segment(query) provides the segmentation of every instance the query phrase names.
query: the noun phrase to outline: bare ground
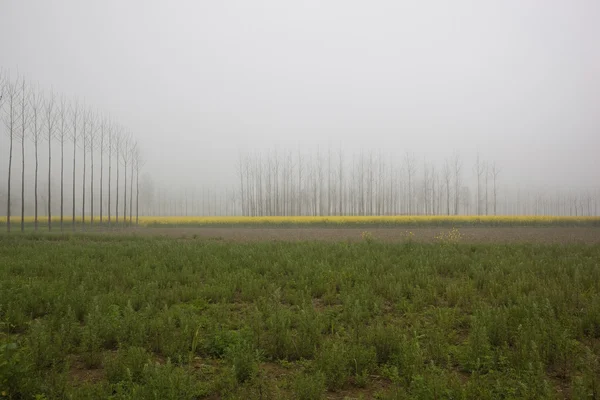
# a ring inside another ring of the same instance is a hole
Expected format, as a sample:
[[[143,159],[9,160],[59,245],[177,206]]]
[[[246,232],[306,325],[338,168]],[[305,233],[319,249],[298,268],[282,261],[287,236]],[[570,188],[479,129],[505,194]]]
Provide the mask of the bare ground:
[[[370,232],[374,239],[387,242],[404,242],[410,238],[417,242],[435,242],[440,234],[451,232],[449,228],[308,228],[281,228],[199,227],[169,227],[167,228],[128,228],[109,232],[114,232],[146,236],[161,236],[181,238],[193,238],[241,242],[260,241],[308,241],[312,240],[335,241],[362,241],[362,232]],[[594,227],[464,227],[458,229],[461,235],[461,243],[573,243],[600,244],[600,228]]]

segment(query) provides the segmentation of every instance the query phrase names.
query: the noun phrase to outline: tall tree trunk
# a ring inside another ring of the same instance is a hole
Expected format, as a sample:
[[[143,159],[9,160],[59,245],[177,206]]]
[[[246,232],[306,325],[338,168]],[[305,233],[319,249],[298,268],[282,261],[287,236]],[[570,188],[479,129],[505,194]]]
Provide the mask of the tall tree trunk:
[[[64,229],[64,139],[65,138],[61,139],[61,178],[60,185],[61,189],[60,204],[61,211],[60,212],[60,228],[62,232]]]
[[[38,174],[39,166],[38,143],[38,138],[36,137],[34,145],[35,157],[34,185],[34,209],[35,207],[34,214],[34,230],[37,231],[39,226],[38,213]]]
[[[12,128],[13,124],[12,119],[13,112],[12,111],[12,103],[11,108],[10,114],[11,112],[10,134],[9,157],[8,171],[7,190],[7,232],[11,232],[11,176],[12,168],[13,146],[13,136]]]
[[[25,224],[25,193],[24,189],[25,185],[25,144],[24,146],[25,140],[25,122],[23,117],[23,127],[21,145],[22,166],[21,181],[21,223],[20,227],[22,232],[24,232]]]
[[[136,169],[136,226],[140,225],[139,224],[139,164]],[[192,202],[192,206],[193,208],[193,204]]]
[[[91,175],[90,180],[90,225],[93,226],[94,220],[94,137],[93,126],[92,131],[90,137],[90,163],[91,161],[90,170]]]
[[[82,229],[86,228],[85,227],[85,210],[86,178],[87,157],[86,150],[86,141],[85,134],[86,136],[85,127],[82,133],[83,139],[83,176],[82,183],[83,181],[82,188]]]
[[[76,228],[76,148],[77,150],[76,141],[76,123],[74,124],[73,141],[73,160],[72,183],[72,226],[74,232]]]
[[[103,155],[104,143],[103,133],[102,135],[100,147],[100,163],[101,167],[100,174],[100,196],[99,201],[100,205],[99,216],[100,224],[102,224],[103,220]]]
[[[51,224],[52,213],[51,206],[51,158],[52,160],[51,153],[51,144],[52,140],[51,135],[52,133],[50,128],[49,127],[48,140],[48,229],[50,232],[52,227]]]
[[[123,215],[123,220],[125,226],[127,223],[127,162],[125,162],[124,165],[124,194]]]
[[[25,80],[23,80],[22,87],[21,112],[22,131],[21,132],[21,150],[22,162],[21,169],[22,167],[21,176],[21,232],[24,232],[25,218],[25,195],[24,191],[25,181],[25,151],[26,129],[26,114],[25,105],[26,101]]]
[[[118,224],[119,218],[119,166],[118,153],[117,153],[116,174],[116,196],[115,201],[116,205],[115,210],[115,223]]]
[[[132,160],[131,165],[130,188],[130,194],[129,215],[129,224],[132,225],[133,221],[132,210],[133,212],[133,187],[134,167],[134,163]],[[186,216],[187,214],[187,195],[185,199],[186,203]]]
[[[109,139],[108,152],[109,150],[108,159],[108,200],[107,204],[108,210],[107,208],[108,216],[108,224],[110,227],[111,223],[111,184],[112,162],[112,132],[109,131]]]

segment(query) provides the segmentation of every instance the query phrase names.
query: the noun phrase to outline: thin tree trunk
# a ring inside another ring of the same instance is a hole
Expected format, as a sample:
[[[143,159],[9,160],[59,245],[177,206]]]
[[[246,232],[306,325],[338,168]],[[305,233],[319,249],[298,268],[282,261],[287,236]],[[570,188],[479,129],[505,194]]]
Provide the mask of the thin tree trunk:
[[[25,84],[25,80],[23,80],[22,87],[21,112],[22,125],[21,140],[22,169],[21,178],[21,232],[24,232],[25,218],[25,195],[24,191],[25,181],[25,150],[26,128],[26,116],[25,105],[26,99]]]
[[[52,143],[51,136],[51,131],[49,127],[48,140],[48,157],[49,155],[48,162],[48,230],[51,231],[51,176],[51,141]]]
[[[37,231],[39,226],[38,213],[38,173],[39,167],[38,144],[38,138],[36,137],[34,145],[35,151],[35,161],[34,184],[34,208],[35,206],[34,215],[34,230]]]
[[[11,110],[11,121],[10,125],[11,125],[10,139],[9,154],[8,176],[7,187],[8,185],[7,192],[7,232],[11,232],[11,177],[12,167],[13,147],[12,116],[12,109]]]
[[[139,164],[136,169],[136,226],[140,225],[139,224]],[[193,203],[192,206],[193,208]]]
[[[73,141],[73,160],[72,183],[72,225],[73,231],[75,231],[76,225],[76,147],[77,149],[76,142],[76,123],[74,124]]]
[[[124,194],[123,215],[123,220],[125,226],[127,223],[127,162],[125,162],[124,165]]]
[[[61,178],[60,185],[61,189],[60,204],[60,225],[61,233],[64,229],[64,128],[61,132]]]
[[[23,116],[23,127],[21,145],[22,164],[21,183],[21,232],[24,232],[25,218],[25,201],[24,203],[25,195],[24,187],[25,185],[25,144],[24,146],[25,140],[25,122]]]
[[[100,224],[102,224],[103,220],[103,162],[104,140],[104,131],[101,133],[100,154],[100,163],[101,167],[100,174],[100,211],[99,209],[100,215],[99,213]],[[104,129],[104,127],[100,128]]]
[[[83,172],[82,199],[82,229],[86,228],[85,227],[85,207],[86,177],[86,168],[87,164],[86,149],[85,128],[82,133],[83,137]]]
[[[133,212],[133,185],[134,167],[134,163],[132,160],[131,164],[131,168],[130,187],[130,195],[129,216],[129,224],[132,225],[133,221],[132,210]],[[186,197],[186,216],[187,214],[187,195]]]
[[[116,168],[116,198],[115,203],[116,201],[115,218],[115,223],[118,224],[119,216],[119,163],[117,159]],[[118,153],[117,156],[118,158]]]
[[[111,188],[112,160],[112,134],[109,130],[109,145],[108,150],[109,148],[108,163],[108,201],[107,205],[108,209],[108,223],[109,227],[111,224]]]
[[[91,175],[90,182],[90,225],[92,226],[94,222],[94,147],[93,149],[94,142],[94,138],[93,127],[90,137],[90,159],[91,163],[90,170]]]

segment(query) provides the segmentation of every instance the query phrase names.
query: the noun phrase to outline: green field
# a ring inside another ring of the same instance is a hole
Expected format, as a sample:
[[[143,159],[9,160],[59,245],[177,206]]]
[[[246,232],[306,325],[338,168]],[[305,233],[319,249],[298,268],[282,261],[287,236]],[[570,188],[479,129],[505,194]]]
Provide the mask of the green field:
[[[295,242],[233,243],[220,240],[179,239],[81,235],[0,235],[0,398],[19,399],[319,399],[323,398],[350,399],[511,399],[600,398],[600,245],[565,245],[433,243],[381,243],[370,237],[359,243]]]

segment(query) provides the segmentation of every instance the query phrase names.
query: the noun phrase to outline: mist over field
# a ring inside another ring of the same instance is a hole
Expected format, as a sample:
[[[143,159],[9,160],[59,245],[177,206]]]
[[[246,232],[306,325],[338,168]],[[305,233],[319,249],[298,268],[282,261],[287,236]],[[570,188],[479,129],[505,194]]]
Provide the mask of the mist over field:
[[[70,0],[52,2],[10,1],[0,2],[0,63],[5,79],[16,84],[15,105],[25,82],[27,116],[24,149],[20,145],[21,108],[14,109],[12,183],[13,215],[20,211],[21,181],[25,182],[26,215],[33,215],[35,170],[31,93],[40,93],[43,104],[53,92],[57,106],[62,95],[66,105],[63,179],[64,207],[71,208],[73,159],[72,107],[75,102],[95,119],[95,149],[78,140],[75,165],[77,214],[82,213],[83,153],[95,154],[95,166],[86,166],[88,199],[95,198],[94,211],[109,207],[108,186],[117,187],[114,174],[107,180],[108,166],[124,163],[100,154],[99,129],[104,120],[107,134],[131,134],[140,152],[140,210],[147,214],[185,214],[183,203],[194,203],[194,214],[455,214],[493,214],[526,214],[597,215],[600,184],[600,161],[596,154],[600,144],[600,49],[596,44],[600,6],[597,2],[511,1],[406,2],[308,1],[290,5],[275,1],[242,2],[121,2],[111,0],[94,4]],[[61,163],[58,126],[53,127],[50,165],[44,131],[39,141],[38,198],[40,213],[47,209],[48,185],[55,196],[50,207],[57,213]],[[0,213],[6,214],[10,114],[5,93],[0,130]],[[496,198],[492,198],[492,167],[496,172]],[[443,176],[446,165],[453,176],[447,183]],[[22,149],[26,160],[23,180],[21,174]],[[457,174],[451,164],[458,159],[461,167]],[[104,190],[100,199],[100,170]],[[120,195],[125,192],[122,174]],[[46,125],[40,114],[40,129]]]

